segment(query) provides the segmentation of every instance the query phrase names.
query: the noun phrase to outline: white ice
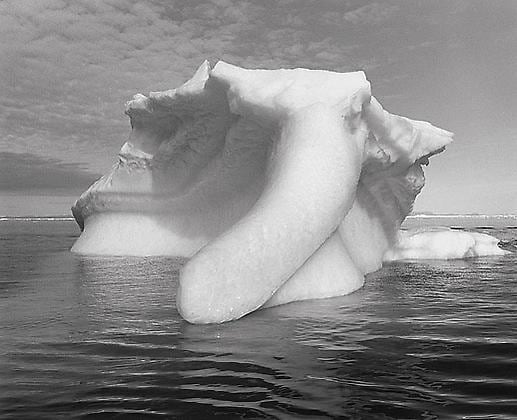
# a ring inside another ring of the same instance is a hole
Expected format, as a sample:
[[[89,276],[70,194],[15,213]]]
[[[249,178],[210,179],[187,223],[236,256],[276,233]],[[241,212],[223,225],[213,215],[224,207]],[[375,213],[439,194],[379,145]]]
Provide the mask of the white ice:
[[[384,261],[427,259],[459,259],[473,257],[505,255],[509,253],[498,246],[499,240],[491,235],[474,232],[460,231],[443,228],[421,228],[405,231],[400,231],[397,242],[384,254]]]
[[[388,113],[371,94],[370,85],[363,72],[343,73],[302,69],[247,70],[220,61],[213,69],[206,61],[188,82],[176,89],[136,96],[126,105],[132,128],[131,135],[120,151],[118,163],[79,198],[73,209],[74,216],[84,230],[72,250],[77,253],[115,255],[170,255],[191,257],[181,272],[177,306],[184,319],[197,323],[220,322],[239,318],[256,309],[304,299],[320,298],[347,294],[362,286],[365,274],[378,269],[387,250],[397,242],[399,228],[424,184],[423,165],[452,141],[452,134],[425,122],[413,120]]]

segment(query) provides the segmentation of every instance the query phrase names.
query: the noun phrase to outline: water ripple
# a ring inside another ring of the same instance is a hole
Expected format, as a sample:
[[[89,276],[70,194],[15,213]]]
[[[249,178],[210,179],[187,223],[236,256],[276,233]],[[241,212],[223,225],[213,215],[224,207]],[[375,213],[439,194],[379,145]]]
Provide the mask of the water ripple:
[[[232,324],[195,326],[180,320],[174,304],[179,269],[185,261],[168,258],[82,258],[66,252],[76,235],[68,225],[51,229],[46,225],[34,236],[34,222],[26,233],[6,231],[0,254],[0,417],[4,419],[209,418],[387,418],[436,419],[440,418],[511,419],[517,412],[517,332],[514,325],[517,313],[517,256],[460,261],[390,264],[367,278],[366,286],[355,294],[339,298],[297,303],[261,311]],[[503,232],[506,241],[512,240],[514,233]]]

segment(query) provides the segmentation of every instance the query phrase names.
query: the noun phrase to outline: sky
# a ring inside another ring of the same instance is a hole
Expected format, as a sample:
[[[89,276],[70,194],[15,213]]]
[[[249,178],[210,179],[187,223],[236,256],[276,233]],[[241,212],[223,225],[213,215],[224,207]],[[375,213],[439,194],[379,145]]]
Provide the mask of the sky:
[[[427,121],[455,133],[455,142],[426,168],[427,184],[415,204],[415,211],[442,213],[517,213],[517,1],[513,0],[256,0],[252,1],[226,0],[106,0],[102,1],[46,0],[1,0],[0,9],[0,215],[64,215],[82,191],[116,162],[118,151],[131,131],[123,106],[135,93],[171,89],[186,81],[206,58],[214,63],[219,59],[248,68],[306,67],[343,71],[364,70],[372,85],[372,92],[389,112]]]

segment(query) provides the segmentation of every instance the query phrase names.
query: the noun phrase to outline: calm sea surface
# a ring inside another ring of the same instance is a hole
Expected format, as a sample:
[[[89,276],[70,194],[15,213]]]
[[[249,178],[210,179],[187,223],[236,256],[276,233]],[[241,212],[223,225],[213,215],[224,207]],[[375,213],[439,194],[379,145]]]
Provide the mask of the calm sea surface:
[[[171,258],[97,258],[72,255],[69,250],[80,231],[71,220],[9,220],[0,221],[0,419],[145,418],[352,418],[356,419],[517,418],[517,254],[502,257],[449,261],[394,263],[369,276],[364,289],[345,297],[296,303],[254,313],[237,322],[199,327],[182,321],[174,306],[180,260]],[[517,236],[517,230],[504,220],[458,218],[443,224],[485,232],[505,240],[510,249]],[[436,220],[412,219],[409,224],[437,224]]]

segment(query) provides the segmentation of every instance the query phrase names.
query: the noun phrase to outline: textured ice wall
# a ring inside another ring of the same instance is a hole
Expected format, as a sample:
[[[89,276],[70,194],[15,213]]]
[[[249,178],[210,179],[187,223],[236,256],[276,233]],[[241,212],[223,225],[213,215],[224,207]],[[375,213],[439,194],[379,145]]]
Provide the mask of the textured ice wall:
[[[118,163],[79,198],[73,209],[74,216],[84,230],[72,250],[79,253],[117,255],[171,255],[192,257],[181,272],[177,302],[181,315],[190,322],[220,322],[238,318],[258,308],[299,300],[347,294],[362,286],[365,274],[380,268],[385,251],[397,241],[397,231],[425,182],[421,165],[452,141],[452,134],[429,124],[390,114],[371,96],[370,85],[363,72],[341,73],[301,69],[247,70],[220,61],[213,69],[206,61],[191,79],[178,89],[135,96],[126,106],[132,128],[131,136],[120,151]]]

